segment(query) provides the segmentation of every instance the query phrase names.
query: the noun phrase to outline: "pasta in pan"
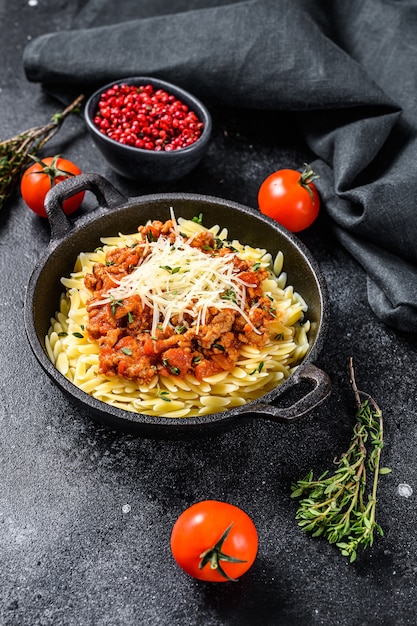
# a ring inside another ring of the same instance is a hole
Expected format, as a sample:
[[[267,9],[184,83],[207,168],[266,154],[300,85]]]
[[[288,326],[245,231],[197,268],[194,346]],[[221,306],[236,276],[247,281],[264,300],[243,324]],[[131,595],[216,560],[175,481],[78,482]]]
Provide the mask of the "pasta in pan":
[[[136,232],[102,239],[102,247],[94,251],[79,253],[71,276],[61,278],[65,290],[45,340],[48,356],[58,370],[77,387],[99,400],[125,410],[149,415],[180,418],[213,413],[245,404],[260,397],[277,386],[290,375],[308,352],[310,323],[305,318],[307,304],[287,281],[282,252],[273,259],[269,252],[228,238],[228,231],[217,225],[207,228],[201,224],[201,219],[187,220],[175,217],[171,210],[171,219],[164,223],[151,221]]]

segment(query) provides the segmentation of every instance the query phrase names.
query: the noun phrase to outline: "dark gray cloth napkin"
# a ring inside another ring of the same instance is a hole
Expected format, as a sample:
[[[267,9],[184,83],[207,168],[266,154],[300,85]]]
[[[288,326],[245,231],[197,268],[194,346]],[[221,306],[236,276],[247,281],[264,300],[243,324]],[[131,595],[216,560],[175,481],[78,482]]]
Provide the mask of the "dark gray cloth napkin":
[[[318,159],[311,164],[320,175],[320,192],[340,241],[367,271],[369,305],[381,320],[397,330],[417,333],[417,2],[413,0],[250,0],[243,1],[188,0],[88,0],[78,14],[72,29],[44,35],[30,42],[24,52],[24,66],[27,78],[58,90],[84,89],[89,90],[128,75],[152,75],[178,83],[209,103],[260,110],[291,111],[296,115],[308,145]]]

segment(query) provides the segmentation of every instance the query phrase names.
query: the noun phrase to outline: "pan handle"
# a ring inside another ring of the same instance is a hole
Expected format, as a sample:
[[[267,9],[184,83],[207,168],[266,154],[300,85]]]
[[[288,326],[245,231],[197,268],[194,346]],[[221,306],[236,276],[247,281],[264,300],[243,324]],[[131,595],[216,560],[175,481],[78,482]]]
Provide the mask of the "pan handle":
[[[72,229],[73,225],[64,212],[62,206],[65,200],[74,195],[80,192],[89,190],[96,196],[99,206],[108,209],[113,209],[127,201],[127,198],[115,188],[112,184],[99,174],[93,173],[86,173],[72,177],[66,178],[50,189],[45,198],[45,208],[51,228],[51,242],[55,242],[61,240]]]
[[[295,371],[291,377],[293,387],[305,381],[312,385],[312,389],[299,399],[289,406],[280,407],[270,404],[260,402],[250,407],[250,413],[258,414],[274,421],[279,422],[289,422],[312,410],[312,409],[326,399],[331,390],[331,382],[328,374],[312,364],[306,364],[306,366]]]

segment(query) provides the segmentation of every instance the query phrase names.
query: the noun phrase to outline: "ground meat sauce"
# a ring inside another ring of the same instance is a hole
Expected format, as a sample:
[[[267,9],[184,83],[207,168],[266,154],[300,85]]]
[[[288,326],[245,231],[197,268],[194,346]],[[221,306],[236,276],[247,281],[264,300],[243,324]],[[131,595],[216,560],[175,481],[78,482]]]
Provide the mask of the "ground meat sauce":
[[[148,243],[157,241],[161,236],[173,243],[178,239],[178,233],[171,220],[164,223],[155,221],[138,229],[142,240],[130,247],[112,248],[106,255],[106,264],[96,263],[91,274],[85,276],[85,285],[93,293],[87,304],[88,318],[87,330],[90,339],[98,342],[100,350],[99,359],[99,373],[110,376],[117,375],[144,385],[148,384],[155,375],[183,377],[188,373],[192,374],[199,380],[225,370],[230,370],[235,366],[241,345],[263,346],[269,338],[269,326],[277,317],[269,298],[263,293],[261,283],[270,275],[266,269],[233,255],[234,273],[246,284],[244,308],[246,319],[237,309],[208,307],[203,322],[196,327],[195,318],[186,311],[180,316],[172,316],[167,324],[162,320],[152,332],[153,309],[142,301],[141,296],[134,294],[121,300],[111,300],[102,305],[99,300],[107,297],[123,277],[133,272],[150,252]],[[204,231],[189,240],[191,246],[199,248],[203,253],[211,257],[229,255],[235,252],[228,242],[219,242],[210,231]],[[188,241],[187,236],[181,235],[184,241]]]

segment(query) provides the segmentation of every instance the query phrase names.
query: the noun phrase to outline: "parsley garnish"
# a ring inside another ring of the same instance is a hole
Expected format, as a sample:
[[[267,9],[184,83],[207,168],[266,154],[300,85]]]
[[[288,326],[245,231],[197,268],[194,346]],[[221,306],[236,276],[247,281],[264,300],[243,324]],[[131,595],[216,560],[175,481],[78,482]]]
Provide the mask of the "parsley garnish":
[[[192,221],[201,225],[203,221],[203,215],[201,212],[198,217],[196,216],[195,215],[192,219]]]
[[[264,366],[264,362],[262,361],[261,361],[258,366],[258,367],[254,369],[254,370],[249,373],[249,375],[252,375],[256,373],[257,371],[259,374],[262,370]]]
[[[168,368],[171,373],[175,375],[179,375],[180,374],[180,370],[178,367],[174,366],[169,363],[169,359],[165,358],[162,361],[164,367]]]
[[[116,300],[110,293],[110,297],[109,295],[111,301],[110,304],[111,312],[113,316],[115,315],[117,306],[121,306],[123,304],[123,300]]]
[[[235,303],[237,303],[237,299],[236,292],[233,290],[235,289],[229,288],[231,289],[227,289],[220,297],[225,300],[229,300]]]
[[[158,397],[163,400],[167,402],[171,402],[171,400],[167,397],[169,394],[169,392],[167,391],[160,391],[160,389],[157,393]]]
[[[268,313],[274,318],[276,318],[276,309],[273,307],[262,306],[261,308]]]

